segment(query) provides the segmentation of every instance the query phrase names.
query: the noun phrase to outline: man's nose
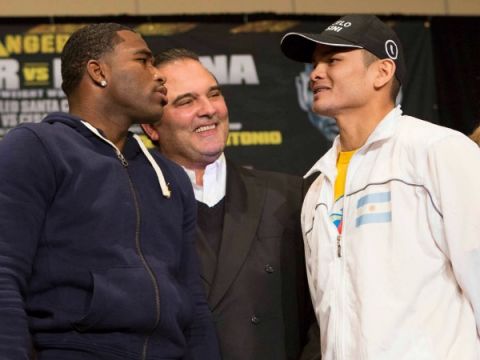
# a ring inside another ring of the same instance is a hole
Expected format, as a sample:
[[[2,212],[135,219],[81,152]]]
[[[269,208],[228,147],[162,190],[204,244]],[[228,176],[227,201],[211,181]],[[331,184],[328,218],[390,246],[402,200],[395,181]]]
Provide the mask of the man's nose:
[[[208,98],[205,98],[201,100],[201,105],[199,115],[202,116],[206,116],[210,118],[211,117],[216,114],[216,108]]]
[[[166,82],[166,77],[162,75],[156,67],[153,67],[154,70],[153,71],[154,80],[157,81],[159,81],[163,86]]]
[[[326,65],[325,63],[319,62],[317,64],[313,65],[313,68],[310,74],[310,80],[311,82],[325,77]]]

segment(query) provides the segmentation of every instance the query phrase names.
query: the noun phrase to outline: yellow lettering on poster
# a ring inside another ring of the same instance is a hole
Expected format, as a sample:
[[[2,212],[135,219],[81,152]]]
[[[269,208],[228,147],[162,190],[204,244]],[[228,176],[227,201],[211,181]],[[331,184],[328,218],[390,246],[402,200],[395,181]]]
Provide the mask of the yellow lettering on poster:
[[[49,78],[49,71],[48,64],[44,63],[27,63],[23,65],[22,71],[26,86],[33,86],[44,85],[48,84]]]
[[[30,54],[39,53],[40,51],[40,44],[39,39],[37,35],[26,35],[24,38],[24,51],[26,54]]]
[[[0,57],[8,57],[12,55],[45,53],[46,54],[61,53],[65,44],[71,34],[63,34],[47,33],[45,34],[6,34],[2,42],[0,38]]]
[[[41,37],[41,45],[42,53],[54,53],[55,49],[55,40],[53,34],[47,34]]]
[[[6,34],[5,39],[6,48],[9,54],[20,54],[22,51],[22,36],[20,35],[7,35]]]
[[[282,133],[277,130],[274,131],[231,131],[228,138],[227,142],[227,146],[254,146],[277,145],[282,145]]]

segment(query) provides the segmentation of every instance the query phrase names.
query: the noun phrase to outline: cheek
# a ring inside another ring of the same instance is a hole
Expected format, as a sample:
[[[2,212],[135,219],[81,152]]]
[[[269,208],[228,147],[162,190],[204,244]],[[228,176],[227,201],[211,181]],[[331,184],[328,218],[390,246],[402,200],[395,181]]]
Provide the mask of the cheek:
[[[171,132],[175,132],[187,129],[190,129],[191,123],[191,116],[188,112],[182,111],[177,111],[179,110],[168,105],[164,108],[164,112],[161,121],[162,127],[167,128]]]
[[[224,106],[217,106],[216,110],[218,118],[223,122],[221,123],[228,123],[228,110],[225,104]]]

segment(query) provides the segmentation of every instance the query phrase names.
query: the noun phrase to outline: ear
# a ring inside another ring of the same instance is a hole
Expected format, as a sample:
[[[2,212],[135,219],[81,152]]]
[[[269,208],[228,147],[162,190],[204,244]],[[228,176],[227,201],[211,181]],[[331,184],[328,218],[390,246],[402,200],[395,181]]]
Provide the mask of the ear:
[[[86,68],[86,72],[92,81],[98,85],[100,85],[102,80],[105,80],[105,72],[103,68],[104,64],[97,60],[89,60],[87,63]]]
[[[144,132],[148,137],[151,141],[159,141],[160,138],[159,133],[153,125],[149,124],[142,124],[140,125]]]
[[[382,59],[377,62],[377,72],[374,83],[375,89],[379,89],[386,85],[393,77],[395,73],[396,67],[395,62],[390,59]]]

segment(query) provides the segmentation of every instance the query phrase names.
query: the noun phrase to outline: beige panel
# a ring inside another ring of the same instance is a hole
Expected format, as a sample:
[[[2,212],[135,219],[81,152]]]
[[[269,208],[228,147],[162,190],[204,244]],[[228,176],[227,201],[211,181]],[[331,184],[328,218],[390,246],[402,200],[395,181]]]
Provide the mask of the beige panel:
[[[335,14],[358,13],[419,15],[480,15],[480,0],[337,0],[179,0],[21,0],[0,0],[0,16],[86,16],[119,15],[123,14],[132,15],[194,14],[245,13],[266,12],[306,14]]]
[[[480,0],[449,0],[448,4],[447,15],[480,15]]]
[[[360,13],[389,14],[421,14],[440,15],[445,13],[445,0],[371,0],[367,1],[351,0],[295,0],[295,12],[298,14],[337,14]],[[471,0],[475,2],[480,0]]]
[[[233,13],[271,12],[287,13],[293,13],[292,5],[295,0],[196,0],[175,0],[171,1],[151,0],[139,0],[139,14],[145,15],[146,14],[156,15],[169,14],[198,14]]]
[[[134,14],[136,9],[136,0],[1,0],[1,8],[0,12],[1,16],[86,16],[107,15]]]

